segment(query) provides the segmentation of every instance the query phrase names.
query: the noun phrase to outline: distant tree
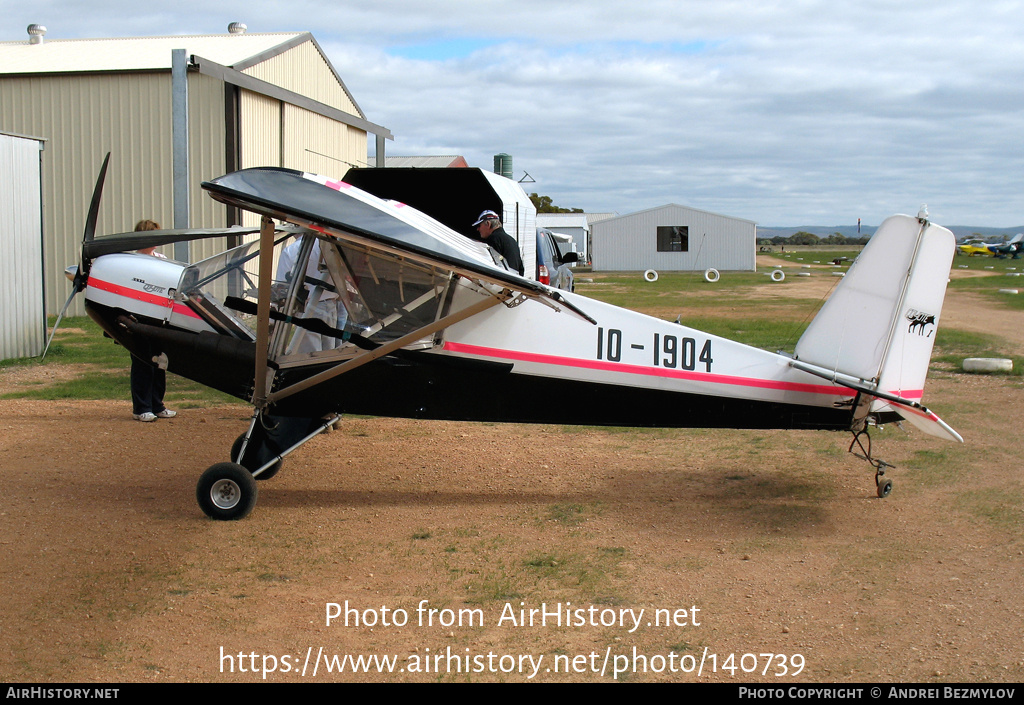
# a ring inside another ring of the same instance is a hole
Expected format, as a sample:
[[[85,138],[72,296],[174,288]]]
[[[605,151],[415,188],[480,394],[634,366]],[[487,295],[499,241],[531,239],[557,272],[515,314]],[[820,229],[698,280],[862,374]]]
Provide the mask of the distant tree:
[[[788,238],[785,244],[800,245],[815,245],[820,242],[820,238],[814,234],[804,231],[799,231]]]
[[[551,197],[538,195],[537,193],[532,193],[528,195],[536,208],[538,213],[584,213],[583,209],[573,208],[572,209],[555,206]]]

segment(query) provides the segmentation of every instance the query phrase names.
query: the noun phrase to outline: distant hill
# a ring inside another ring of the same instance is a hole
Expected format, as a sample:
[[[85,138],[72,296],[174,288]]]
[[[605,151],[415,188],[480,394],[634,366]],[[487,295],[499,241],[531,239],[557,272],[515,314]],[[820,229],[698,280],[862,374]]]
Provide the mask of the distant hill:
[[[823,238],[837,232],[846,237],[856,238],[873,235],[878,226],[862,226],[859,235],[856,224],[851,226],[815,226],[783,227],[757,226],[757,237],[768,239],[776,237],[789,237],[798,232],[807,232]],[[1003,236],[1011,237],[1017,233],[1024,232],[1024,225],[1010,228],[997,228],[966,226],[944,226],[952,231],[958,240],[977,234],[984,239],[1001,240]]]

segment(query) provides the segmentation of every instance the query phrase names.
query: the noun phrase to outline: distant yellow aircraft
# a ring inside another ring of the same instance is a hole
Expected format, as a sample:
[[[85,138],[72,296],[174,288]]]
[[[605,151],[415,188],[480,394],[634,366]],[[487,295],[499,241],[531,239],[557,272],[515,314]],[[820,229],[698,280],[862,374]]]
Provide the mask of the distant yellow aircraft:
[[[995,243],[991,244],[985,242],[978,238],[970,239],[961,244],[957,245],[957,253],[961,255],[973,256],[976,255],[990,255],[994,253],[990,248],[995,246]]]

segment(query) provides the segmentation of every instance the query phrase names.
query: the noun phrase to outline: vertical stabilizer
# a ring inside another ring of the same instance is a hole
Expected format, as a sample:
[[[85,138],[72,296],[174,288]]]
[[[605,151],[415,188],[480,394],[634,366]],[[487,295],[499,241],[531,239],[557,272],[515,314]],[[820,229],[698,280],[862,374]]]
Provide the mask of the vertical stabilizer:
[[[911,216],[894,216],[883,222],[818,315],[813,320],[795,347],[797,359],[832,371],[859,378],[880,391],[917,401],[921,398],[955,246],[955,238],[949,230]]]

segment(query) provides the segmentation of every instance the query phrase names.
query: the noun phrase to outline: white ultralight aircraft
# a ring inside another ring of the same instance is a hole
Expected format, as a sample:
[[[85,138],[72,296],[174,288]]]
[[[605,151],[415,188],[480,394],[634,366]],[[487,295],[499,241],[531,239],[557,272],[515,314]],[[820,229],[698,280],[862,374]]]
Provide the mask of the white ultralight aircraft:
[[[257,500],[257,481],[273,476],[286,456],[347,413],[434,419],[628,426],[819,429],[852,431],[851,451],[872,463],[879,497],[890,493],[889,465],[871,454],[868,426],[903,419],[932,436],[963,442],[961,437],[920,402],[955,246],[953,234],[923,217],[893,216],[882,224],[798,342],[794,354],[773,353],[540,284],[506,269],[494,251],[402,203],[382,200],[347,183],[282,168],[245,169],[202,184],[214,199],[264,216],[259,230],[160,231],[93,237],[105,167],[95,189],[79,265],[68,270],[76,292],[85,290],[87,312],[112,337],[140,359],[250,402],[255,409],[247,431],[237,438],[228,461],[214,464],[198,479],[197,500],[204,513],[217,520],[246,517]],[[129,252],[178,241],[258,233],[259,238],[192,265]],[[554,394],[574,402],[554,408],[534,401]]]

